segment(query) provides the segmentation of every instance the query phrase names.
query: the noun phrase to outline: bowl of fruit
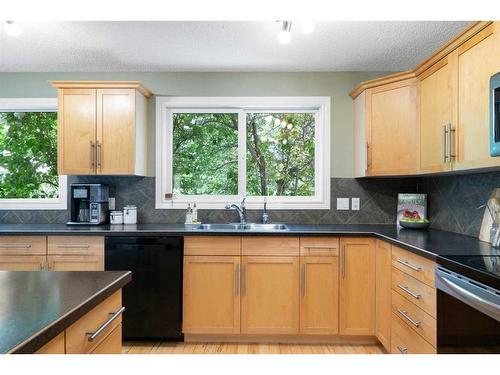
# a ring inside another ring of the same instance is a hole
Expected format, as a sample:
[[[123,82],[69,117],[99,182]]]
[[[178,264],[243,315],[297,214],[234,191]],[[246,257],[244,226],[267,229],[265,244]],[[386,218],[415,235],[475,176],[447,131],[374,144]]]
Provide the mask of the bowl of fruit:
[[[429,224],[428,220],[424,218],[421,218],[417,211],[404,210],[402,218],[399,221],[400,226],[405,228],[414,229],[424,229],[428,228]]]

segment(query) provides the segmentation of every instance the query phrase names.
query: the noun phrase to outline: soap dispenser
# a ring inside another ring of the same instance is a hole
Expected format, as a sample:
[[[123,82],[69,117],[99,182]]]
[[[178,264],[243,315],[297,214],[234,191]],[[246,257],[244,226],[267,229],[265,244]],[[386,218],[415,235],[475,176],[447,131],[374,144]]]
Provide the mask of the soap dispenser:
[[[185,224],[192,224],[192,211],[191,204],[188,204],[188,208],[186,214],[185,220]]]

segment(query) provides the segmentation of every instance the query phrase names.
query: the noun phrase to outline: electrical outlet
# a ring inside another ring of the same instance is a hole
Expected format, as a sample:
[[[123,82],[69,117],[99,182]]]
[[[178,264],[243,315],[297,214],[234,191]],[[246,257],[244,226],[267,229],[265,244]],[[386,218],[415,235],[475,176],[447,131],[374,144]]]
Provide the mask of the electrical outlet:
[[[349,198],[337,198],[337,210],[349,210]]]
[[[360,198],[351,198],[351,209],[354,210],[360,210]]]
[[[109,197],[108,200],[108,204],[109,210],[115,210],[115,197]]]

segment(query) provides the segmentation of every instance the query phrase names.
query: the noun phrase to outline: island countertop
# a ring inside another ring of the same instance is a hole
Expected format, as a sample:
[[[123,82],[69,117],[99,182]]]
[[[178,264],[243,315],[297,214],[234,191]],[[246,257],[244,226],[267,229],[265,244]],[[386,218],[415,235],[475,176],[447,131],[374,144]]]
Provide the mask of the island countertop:
[[[0,271],[0,354],[11,353],[33,353],[92,309],[109,296],[131,281],[132,277],[130,271],[79,271],[63,272],[37,271],[33,272],[21,271]]]

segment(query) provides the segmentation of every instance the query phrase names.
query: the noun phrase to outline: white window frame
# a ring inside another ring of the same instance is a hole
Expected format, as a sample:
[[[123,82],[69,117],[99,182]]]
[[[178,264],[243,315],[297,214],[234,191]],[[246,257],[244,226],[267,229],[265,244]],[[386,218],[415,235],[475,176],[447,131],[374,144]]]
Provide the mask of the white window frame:
[[[186,112],[191,113],[239,113],[238,130],[239,163],[238,192],[244,191],[246,178],[246,113],[258,112],[306,112],[310,111],[315,113],[315,196],[305,197],[267,196],[268,209],[330,209],[330,96],[304,97],[175,97],[157,96],[156,101],[156,178],[155,208],[160,209],[185,209],[189,203],[197,203],[197,208],[208,209],[224,209],[226,204],[239,202],[244,198],[243,194],[224,196],[205,195],[191,196],[174,196],[170,199],[165,198],[165,194],[173,192],[172,167],[172,144],[173,140],[172,113]],[[264,197],[258,197],[246,196],[248,209],[262,209]]]
[[[59,191],[58,198],[8,198],[0,199],[0,210],[32,210],[36,209],[47,210],[67,210],[67,175],[59,175]],[[57,112],[57,98],[0,98],[0,112]]]

